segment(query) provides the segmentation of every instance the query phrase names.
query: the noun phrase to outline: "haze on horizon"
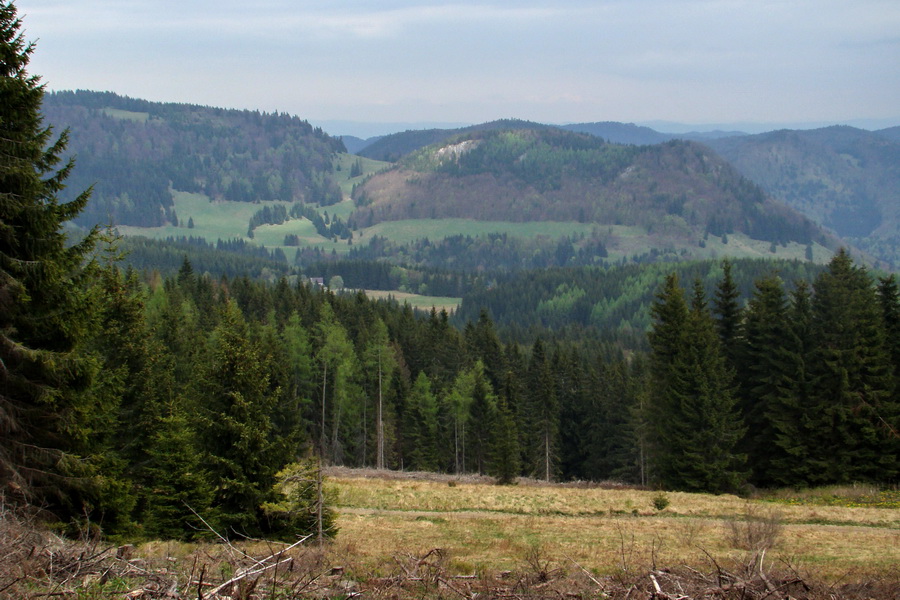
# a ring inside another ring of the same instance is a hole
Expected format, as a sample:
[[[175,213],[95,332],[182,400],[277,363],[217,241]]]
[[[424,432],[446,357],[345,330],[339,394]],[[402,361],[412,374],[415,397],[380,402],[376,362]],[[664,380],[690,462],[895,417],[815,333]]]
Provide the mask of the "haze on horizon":
[[[502,118],[518,118],[548,123],[669,121],[692,124],[789,124],[868,123],[877,128],[900,124],[900,3],[892,0],[563,0],[552,4],[526,0],[503,2],[383,0],[377,3],[361,1],[216,0],[16,0],[27,38],[37,42],[30,69],[52,90],[91,89],[158,101],[287,112],[316,123],[463,123],[476,123]]]

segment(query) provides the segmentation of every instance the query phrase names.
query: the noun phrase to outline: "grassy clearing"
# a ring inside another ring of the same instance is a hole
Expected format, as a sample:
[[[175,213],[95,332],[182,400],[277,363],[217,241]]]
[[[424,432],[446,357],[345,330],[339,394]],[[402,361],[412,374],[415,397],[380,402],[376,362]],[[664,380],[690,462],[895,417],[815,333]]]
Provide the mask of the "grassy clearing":
[[[104,108],[101,112],[110,117],[117,119],[145,123],[149,118],[149,113],[145,112],[137,112],[111,108]]]
[[[701,259],[719,259],[726,256],[734,258],[774,258],[792,260],[806,260],[806,246],[795,242],[788,243],[784,246],[776,245],[774,253],[770,242],[751,239],[744,234],[736,233],[727,235],[727,242],[723,242],[722,238],[710,235],[704,242],[705,247],[699,247],[700,239],[686,239],[681,235],[668,236],[658,232],[650,233],[645,228],[633,226],[600,226],[599,231],[603,233],[610,261],[645,254],[650,247],[677,253],[683,252],[692,258]],[[818,244],[813,245],[813,262],[824,264],[831,260],[834,254],[832,250]]]
[[[354,185],[363,181],[369,176],[376,173],[391,167],[393,163],[375,160],[360,156],[348,154],[338,154],[334,161],[334,166],[335,170],[332,174],[333,179],[339,184],[345,196],[349,196]],[[351,170],[353,166],[358,160],[363,174],[355,177],[350,177]]]
[[[210,202],[206,195],[175,191],[173,195],[176,212],[181,223],[179,227],[168,226],[147,228],[143,227],[123,226],[118,227],[122,235],[141,235],[152,238],[161,239],[171,236],[187,236],[202,237],[213,243],[220,239],[246,238],[250,217],[265,205],[288,204],[283,202],[262,202],[258,204],[238,202]],[[189,219],[193,219],[194,227],[188,228]]]
[[[751,545],[735,539],[736,523],[751,523],[750,531],[776,521],[780,534],[767,554],[768,560],[816,570],[819,575],[836,578],[849,573],[883,573],[900,562],[900,512],[891,509],[811,505],[788,505],[746,500],[728,495],[666,493],[670,505],[660,512],[653,507],[658,492],[636,490],[524,485],[507,487],[461,482],[367,478],[342,474],[328,480],[337,502],[340,532],[335,544],[338,550],[375,572],[388,563],[388,558],[401,552],[425,552],[430,548],[446,549],[451,567],[460,573],[485,572],[516,568],[535,547],[556,561],[574,560],[594,573],[608,574],[628,568],[642,568],[650,564],[708,566],[710,555],[720,560],[742,561]]]
[[[512,236],[526,238],[543,236],[555,239],[568,235],[581,234],[590,235],[596,225],[573,222],[533,222],[519,223],[496,221],[477,221],[469,219],[419,219],[382,222],[364,230],[363,242],[372,235],[379,235],[401,244],[407,243],[424,238],[435,240],[456,235],[482,236],[492,233],[505,233]]]
[[[433,307],[439,312],[444,309],[449,313],[454,312],[459,306],[462,300],[461,298],[447,297],[422,296],[417,294],[395,291],[369,290],[365,290],[365,294],[369,297],[375,299],[392,299],[402,304],[404,303],[408,304],[413,308],[419,310],[430,311]]]
[[[841,486],[829,486],[811,489],[797,490],[781,490],[764,494],[760,498],[770,501],[790,505],[804,505],[837,506],[856,508],[864,507],[875,508],[900,509],[900,489],[883,490],[871,485],[861,484],[853,484]]]

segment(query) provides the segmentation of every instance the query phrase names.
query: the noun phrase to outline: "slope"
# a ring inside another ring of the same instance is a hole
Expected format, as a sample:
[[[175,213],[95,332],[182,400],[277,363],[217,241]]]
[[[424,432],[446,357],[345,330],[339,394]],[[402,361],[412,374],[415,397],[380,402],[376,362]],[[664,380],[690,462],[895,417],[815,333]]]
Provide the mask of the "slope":
[[[677,140],[654,146],[627,146],[607,143],[595,137],[552,129],[477,131],[460,135],[407,156],[394,169],[377,174],[355,189],[354,199],[358,207],[352,218],[357,227],[369,227],[379,222],[412,219],[470,218],[475,220],[524,222],[563,221],[639,227],[662,235],[696,242],[705,236],[743,233],[751,238],[779,243],[820,243],[829,247],[837,243],[808,220],[770,198],[702,145]]]
[[[900,264],[900,141],[891,139],[891,130],[872,132],[845,126],[836,126],[808,131],[783,130],[764,134],[708,141],[708,145],[737,168],[744,175],[760,185],[770,194],[875,256],[895,265]]]
[[[204,194],[212,200],[251,202],[263,200],[301,201],[325,205],[341,201],[342,193],[332,178],[333,153],[345,151],[342,143],[296,117],[283,114],[263,114],[253,111],[228,110],[182,104],[158,103],[124,97],[112,93],[79,91],[47,94],[42,110],[47,121],[56,127],[71,129],[70,151],[78,156],[78,168],[73,171],[70,189],[77,190],[94,184],[93,198],[77,222],[87,224],[99,222],[150,227],[179,223],[172,196],[172,190]]]

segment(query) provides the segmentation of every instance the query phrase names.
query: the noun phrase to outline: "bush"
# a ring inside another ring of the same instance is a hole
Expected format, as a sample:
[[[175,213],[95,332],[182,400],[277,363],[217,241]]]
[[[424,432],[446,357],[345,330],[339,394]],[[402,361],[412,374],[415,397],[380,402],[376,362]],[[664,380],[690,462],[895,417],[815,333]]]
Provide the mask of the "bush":
[[[751,551],[758,552],[774,547],[780,536],[783,526],[781,513],[773,510],[763,511],[758,507],[748,503],[745,508],[742,518],[738,519],[733,519],[726,521],[726,530],[731,545],[735,548]]]
[[[663,492],[660,492],[654,496],[652,500],[652,504],[657,511],[662,511],[670,505],[670,501],[667,495]]]
[[[318,472],[319,466],[317,460],[309,459],[302,462],[290,464],[276,475],[277,482],[273,488],[282,498],[277,502],[266,503],[261,507],[269,521],[269,525],[273,533],[292,539],[306,535],[314,535],[318,532],[319,506],[319,488],[320,478]],[[334,512],[328,506],[328,500],[323,494],[321,512],[323,536],[331,538],[337,534]]]

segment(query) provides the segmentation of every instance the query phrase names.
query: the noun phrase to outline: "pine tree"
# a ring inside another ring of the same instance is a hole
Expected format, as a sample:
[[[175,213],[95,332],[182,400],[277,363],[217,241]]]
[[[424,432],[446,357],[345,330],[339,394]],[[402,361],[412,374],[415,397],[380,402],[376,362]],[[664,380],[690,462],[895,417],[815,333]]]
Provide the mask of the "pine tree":
[[[747,452],[753,469],[752,480],[757,485],[785,484],[772,462],[783,463],[790,455],[782,445],[794,443],[780,436],[790,433],[781,429],[784,417],[793,420],[797,418],[795,384],[800,375],[797,342],[791,337],[791,324],[788,318],[788,305],[780,279],[771,275],[758,281],[753,295],[749,302],[744,328],[745,340],[739,362],[742,374],[740,391],[742,412],[748,430],[742,445],[743,451]]]
[[[725,360],[714,322],[708,310],[701,286],[696,281],[690,312],[685,316],[681,311],[683,296],[677,288],[677,280],[670,278],[660,301],[653,309],[656,315],[671,314],[686,317],[679,327],[676,321],[657,321],[659,332],[654,328],[653,342],[665,355],[654,359],[659,372],[667,374],[668,379],[656,380],[656,409],[662,413],[656,419],[656,433],[659,438],[656,461],[658,468],[657,477],[664,486],[689,491],[721,492],[734,490],[742,483],[745,457],[736,452],[737,442],[745,432],[732,391],[732,374]],[[676,344],[663,344],[663,339],[676,340]]]
[[[514,417],[507,404],[505,396],[500,396],[497,403],[494,434],[491,447],[490,474],[497,478],[497,484],[506,485],[513,484],[520,471],[518,433]]]
[[[0,487],[56,510],[82,513],[84,508],[72,491],[73,483],[86,493],[84,464],[76,456],[80,438],[94,413],[91,395],[84,393],[92,378],[92,363],[79,354],[79,343],[86,336],[90,313],[83,263],[94,243],[96,230],[75,244],[70,244],[61,226],[79,214],[89,199],[90,190],[63,204],[58,197],[73,167],[72,160],[57,169],[67,143],[67,131],[54,140],[52,130],[44,126],[40,112],[44,91],[39,78],[26,72],[34,46],[24,40],[15,4],[3,1],[0,5]]]
[[[257,343],[253,341],[249,327],[234,301],[228,301],[223,310],[221,324],[210,334],[208,362],[202,381],[204,402],[195,408],[199,413],[206,462],[213,488],[213,502],[219,521],[226,529],[257,536],[262,530],[261,505],[272,498],[275,475],[289,459],[273,435],[272,414],[278,399],[269,386],[268,365]]]
[[[892,405],[893,385],[891,358],[885,340],[884,318],[872,280],[864,268],[855,265],[847,252],[842,249],[832,260],[827,270],[816,279],[812,308],[814,317],[813,336],[815,351],[810,367],[813,399],[810,466],[813,482],[830,483],[889,480],[896,474],[897,457],[884,451],[890,440],[890,428],[885,426],[895,412]]]
[[[716,326],[721,342],[732,367],[736,364],[736,356],[739,352],[737,342],[740,335],[742,312],[739,302],[740,294],[733,277],[732,270],[732,263],[727,259],[722,262],[723,277],[717,286],[714,301],[713,313],[717,316]]]
[[[551,480],[557,475],[559,435],[559,408],[554,377],[551,367],[551,360],[547,357],[542,340],[538,338],[532,349],[532,355],[528,365],[526,376],[528,388],[524,409],[523,432],[524,451],[526,458],[526,471],[547,481]]]

